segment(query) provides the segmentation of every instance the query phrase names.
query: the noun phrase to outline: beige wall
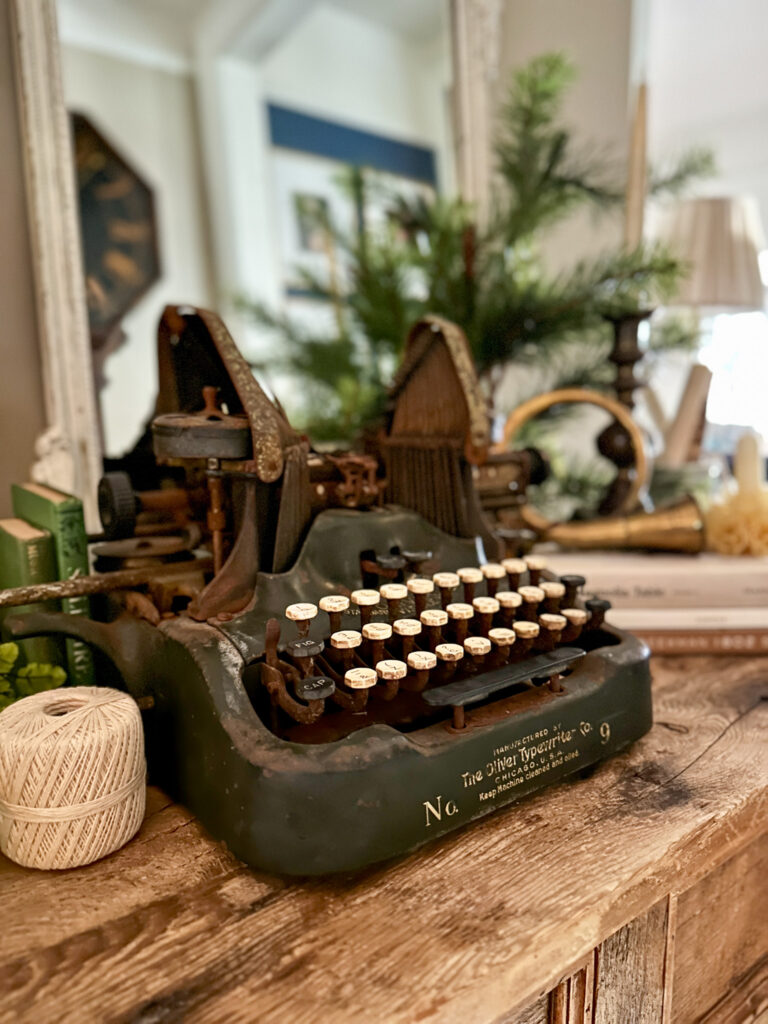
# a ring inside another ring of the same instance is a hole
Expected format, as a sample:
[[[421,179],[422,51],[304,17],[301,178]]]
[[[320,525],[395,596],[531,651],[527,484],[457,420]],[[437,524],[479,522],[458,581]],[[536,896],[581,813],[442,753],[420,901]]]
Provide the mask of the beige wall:
[[[7,0],[0,0],[0,234],[3,256],[0,266],[0,365],[3,369],[0,391],[0,516],[10,515],[10,483],[28,478],[35,438],[44,429],[44,416],[40,358],[38,346],[31,253],[26,218],[26,205],[15,88],[9,12]]]
[[[551,51],[564,51],[577,67],[578,78],[569,90],[564,110],[565,118],[577,141],[589,147],[587,153],[604,151],[620,161],[625,160],[629,135],[628,108],[628,85],[630,50],[631,0],[505,0],[502,27],[501,62],[501,84],[508,82],[510,71],[523,65],[534,56]],[[580,257],[590,256],[621,242],[622,220],[620,214],[596,221],[590,213],[579,213],[568,223],[551,231],[544,247],[545,258],[552,269],[568,268]]]

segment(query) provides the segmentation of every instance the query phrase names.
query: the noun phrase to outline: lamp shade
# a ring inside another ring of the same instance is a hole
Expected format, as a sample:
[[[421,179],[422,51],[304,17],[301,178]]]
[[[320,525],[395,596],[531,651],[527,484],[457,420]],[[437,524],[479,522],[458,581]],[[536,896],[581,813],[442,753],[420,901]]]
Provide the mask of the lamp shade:
[[[686,279],[682,280],[673,304],[714,309],[723,308],[750,310],[763,310],[765,296],[758,263],[758,253],[766,246],[756,201],[746,197],[703,197],[679,202],[662,218],[661,233],[674,255],[688,263],[690,271]]]

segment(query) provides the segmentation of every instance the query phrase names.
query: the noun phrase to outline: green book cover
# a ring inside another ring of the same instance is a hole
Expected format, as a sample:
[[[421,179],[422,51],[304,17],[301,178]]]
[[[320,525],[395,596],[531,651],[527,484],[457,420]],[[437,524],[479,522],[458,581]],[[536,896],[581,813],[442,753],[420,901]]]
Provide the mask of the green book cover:
[[[79,499],[44,485],[30,482],[22,485],[12,484],[12,501],[14,514],[41,529],[49,530],[53,538],[56,560],[57,577],[64,581],[75,575],[86,575],[89,571],[87,545],[82,503]],[[94,681],[93,664],[90,648],[80,641],[67,639],[66,644],[69,683],[73,685],[92,685]],[[82,596],[62,600],[63,610],[71,614],[90,615],[89,597]]]
[[[0,519],[0,588],[10,588],[49,582],[57,579],[54,545],[50,532],[17,518]],[[37,637],[18,642],[26,664],[35,663],[64,666],[62,649],[54,637]],[[21,614],[44,609],[49,606],[38,603],[0,610],[0,622],[10,614]]]

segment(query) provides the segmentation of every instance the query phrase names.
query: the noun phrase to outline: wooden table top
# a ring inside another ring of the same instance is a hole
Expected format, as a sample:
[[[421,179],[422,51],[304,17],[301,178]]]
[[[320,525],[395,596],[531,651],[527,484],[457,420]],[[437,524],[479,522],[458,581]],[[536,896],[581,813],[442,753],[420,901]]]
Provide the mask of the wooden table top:
[[[427,1022],[488,1023],[551,989],[591,948],[670,891],[681,891],[766,829],[768,658],[657,658],[654,663],[655,726],[650,734],[586,778],[563,783],[441,839],[400,860],[353,877],[291,882],[252,872],[211,839],[187,810],[150,788],[147,818],[138,836],[117,854],[84,869],[48,873],[23,869],[0,857],[0,1018],[4,1021],[180,1020],[306,1024]]]

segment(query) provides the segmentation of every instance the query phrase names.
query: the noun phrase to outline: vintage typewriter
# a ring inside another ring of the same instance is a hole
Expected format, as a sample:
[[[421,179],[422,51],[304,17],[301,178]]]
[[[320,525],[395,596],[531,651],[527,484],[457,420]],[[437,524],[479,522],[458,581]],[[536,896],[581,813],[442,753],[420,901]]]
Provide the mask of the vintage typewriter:
[[[160,398],[147,438],[127,463],[129,476],[107,475],[100,491],[106,539],[96,551],[107,572],[90,578],[92,591],[110,591],[88,619],[43,612],[5,621],[14,636],[53,631],[82,638],[105,656],[143,708],[151,778],[187,806],[239,857],[254,867],[296,876],[351,870],[392,857],[578,771],[626,747],[652,725],[648,653],[643,643],[605,623],[609,602],[588,596],[582,576],[552,577],[541,559],[498,537],[484,517],[472,483],[472,460],[482,458],[484,422],[463,336],[451,325],[432,319],[414,328],[377,450],[358,457],[318,455],[291,429],[278,406],[259,389],[220,320],[202,310],[170,306],[160,329]],[[434,395],[435,374],[456,377],[439,392],[448,399],[421,430],[410,419],[421,392]],[[175,535],[206,548],[161,558]],[[124,582],[131,571],[144,582],[122,591],[104,581]],[[114,670],[101,677],[114,686]]]

